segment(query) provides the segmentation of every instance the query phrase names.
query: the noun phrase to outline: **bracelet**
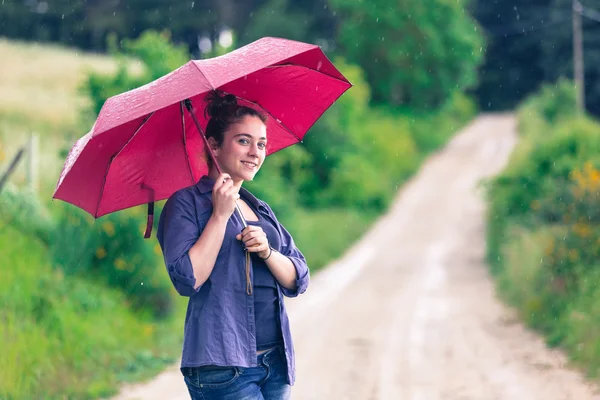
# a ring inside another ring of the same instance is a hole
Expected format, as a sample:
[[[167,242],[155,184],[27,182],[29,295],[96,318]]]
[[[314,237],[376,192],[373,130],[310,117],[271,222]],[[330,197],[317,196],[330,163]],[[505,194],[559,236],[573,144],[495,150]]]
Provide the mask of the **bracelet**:
[[[269,244],[269,250],[270,250],[269,254],[266,258],[262,258],[263,261],[265,261],[269,259],[272,254],[273,250],[273,249]]]

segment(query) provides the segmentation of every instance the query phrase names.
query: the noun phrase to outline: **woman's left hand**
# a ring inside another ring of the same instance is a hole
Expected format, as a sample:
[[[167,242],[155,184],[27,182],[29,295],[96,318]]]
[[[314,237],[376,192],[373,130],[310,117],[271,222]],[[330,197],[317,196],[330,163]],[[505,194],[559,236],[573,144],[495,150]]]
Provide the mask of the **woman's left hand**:
[[[249,252],[255,252],[259,257],[264,259],[268,256],[270,252],[269,243],[265,233],[260,226],[247,226],[241,233],[236,236],[237,239],[242,241]]]

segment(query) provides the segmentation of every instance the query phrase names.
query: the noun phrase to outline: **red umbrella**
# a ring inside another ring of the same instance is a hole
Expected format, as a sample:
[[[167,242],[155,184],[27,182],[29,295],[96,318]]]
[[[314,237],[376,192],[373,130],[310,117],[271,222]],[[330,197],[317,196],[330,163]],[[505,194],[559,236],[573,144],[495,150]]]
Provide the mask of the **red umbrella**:
[[[67,157],[53,197],[70,203],[86,211],[96,218],[109,213],[143,204],[149,204],[149,222],[145,237],[149,237],[154,202],[165,199],[178,190],[196,183],[209,170],[203,157],[206,140],[203,133],[208,122],[203,112],[198,113],[194,110],[205,110],[205,95],[214,89],[235,95],[239,104],[253,107],[267,115],[268,155],[301,141],[311,126],[352,85],[333,65],[318,46],[279,38],[264,38],[219,57],[203,60],[192,60],[174,71],[142,87],[111,97],[105,102],[91,131],[77,141]]]

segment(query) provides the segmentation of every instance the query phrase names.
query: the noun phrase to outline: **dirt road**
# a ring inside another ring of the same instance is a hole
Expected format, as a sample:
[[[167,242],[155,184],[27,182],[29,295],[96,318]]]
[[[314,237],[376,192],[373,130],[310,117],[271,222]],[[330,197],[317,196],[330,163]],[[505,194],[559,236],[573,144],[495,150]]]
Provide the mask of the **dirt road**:
[[[503,167],[516,142],[515,121],[511,115],[487,115],[478,118],[455,137],[444,150],[433,156],[399,194],[389,212],[343,258],[315,276],[306,294],[288,302],[297,354],[298,381],[293,390],[293,399],[378,400],[465,400],[470,399],[577,400],[600,399],[595,388],[585,382],[580,374],[567,369],[565,357],[559,352],[546,349],[541,339],[521,326],[511,311],[497,300],[484,261],[484,206],[478,186],[481,179],[496,173]],[[147,384],[127,388],[114,400],[151,399],[187,399],[187,393],[177,370],[173,368]]]

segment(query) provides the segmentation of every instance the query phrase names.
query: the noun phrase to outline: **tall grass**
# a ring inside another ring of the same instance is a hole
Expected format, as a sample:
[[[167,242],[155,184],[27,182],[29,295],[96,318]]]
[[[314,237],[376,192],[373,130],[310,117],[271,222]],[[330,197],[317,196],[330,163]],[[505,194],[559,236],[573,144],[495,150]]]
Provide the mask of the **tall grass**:
[[[92,283],[84,279],[67,275],[50,265],[48,249],[42,242],[7,225],[0,220],[0,244],[2,248],[0,267],[0,363],[0,399],[20,399],[31,398],[60,399],[67,398],[90,399],[111,394],[117,390],[120,381],[148,377],[176,359],[180,353],[181,323],[184,313],[182,299],[177,299],[178,309],[168,321],[157,323],[151,316],[133,312],[123,305],[129,300],[121,291]]]
[[[518,310],[523,321],[544,335],[548,345],[561,347],[589,376],[598,377],[600,372],[600,290],[598,284],[600,277],[600,213],[598,207],[600,200],[600,140],[598,136],[599,122],[574,112],[575,98],[572,83],[564,81],[544,88],[537,94],[529,98],[519,109],[518,116],[521,139],[507,167],[491,184],[488,224],[488,257],[501,296]]]
[[[60,155],[62,149],[70,147],[76,138],[86,133],[90,126],[82,126],[79,119],[80,111],[89,105],[89,99],[78,91],[89,70],[101,73],[111,73],[116,71],[117,64],[111,57],[82,52],[62,47],[15,41],[0,38],[0,52],[2,59],[0,66],[0,172],[4,169],[20,147],[26,143],[29,134],[34,133],[39,136],[39,158],[40,190],[45,195],[52,193],[65,158]],[[22,184],[26,175],[23,161],[15,173],[13,182]],[[129,67],[136,72],[140,67],[132,60]]]

